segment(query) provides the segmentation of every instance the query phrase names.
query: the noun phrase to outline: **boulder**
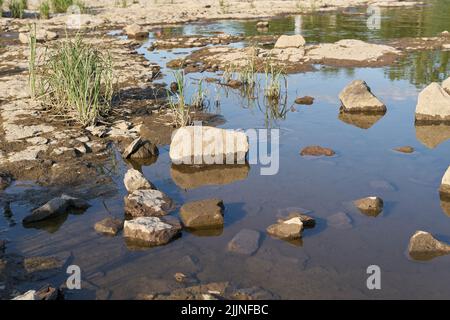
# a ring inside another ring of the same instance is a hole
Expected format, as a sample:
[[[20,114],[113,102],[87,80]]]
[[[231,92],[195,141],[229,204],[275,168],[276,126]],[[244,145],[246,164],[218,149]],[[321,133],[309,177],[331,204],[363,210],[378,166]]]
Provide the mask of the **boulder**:
[[[278,49],[291,48],[299,48],[304,46],[306,42],[302,35],[283,35],[279,37],[274,46],[274,48]]]
[[[430,260],[436,257],[448,254],[450,254],[450,245],[442,242],[434,238],[430,233],[423,231],[416,231],[410,239],[408,249],[409,254],[413,259],[420,260]]]
[[[246,160],[246,155],[249,149],[248,139],[245,133],[233,130],[229,130],[205,126],[190,126],[180,128],[173,134],[170,146],[170,157],[173,163],[178,164],[194,164],[198,165],[203,164],[244,164]]]
[[[415,115],[416,122],[445,122],[450,121],[450,94],[445,91],[439,84],[434,82],[432,83],[422,90],[418,97],[418,100],[416,108]]]
[[[108,217],[96,223],[94,227],[97,232],[109,235],[116,235],[123,227],[123,221],[119,219],[115,218]]]
[[[448,94],[450,94],[450,77],[448,78],[444,81],[443,80],[442,87]]]
[[[125,160],[129,158],[134,159],[143,159],[159,155],[159,151],[156,145],[147,140],[144,140],[140,137],[134,140],[131,144],[127,146],[122,155]]]
[[[136,190],[124,198],[125,204],[125,213],[133,217],[163,216],[167,214],[173,209],[173,203],[171,199],[161,191],[152,189],[148,189],[146,190]]]
[[[294,217],[277,223],[270,226],[266,229],[269,235],[273,236],[280,239],[287,240],[293,240],[302,238],[303,223],[299,217]]]
[[[449,166],[443,176],[441,183],[440,189],[441,193],[446,194],[450,194],[450,166]]]
[[[395,148],[394,149],[395,151],[403,153],[412,153],[414,152],[414,148],[410,146],[403,146]]]
[[[90,206],[85,200],[68,196],[63,194],[61,197],[55,198],[49,201],[42,206],[32,211],[32,213],[24,218],[23,221],[24,224],[36,222],[51,218],[67,213],[70,209],[82,210],[86,210]]]
[[[126,173],[124,177],[124,183],[126,188],[129,193],[132,193],[137,190],[154,189],[156,189],[154,185],[147,180],[142,173],[137,170],[133,169],[129,169]]]
[[[368,86],[365,81],[359,80],[354,80],[347,86],[343,90],[339,95],[340,100],[342,105],[341,110],[345,112],[354,113],[364,112],[371,113],[385,113],[387,109],[383,102],[380,101],[376,96],[372,94],[371,90]]]
[[[133,24],[125,27],[124,30],[128,37],[130,38],[134,38],[139,39],[145,38],[149,35],[148,30],[146,30],[141,26],[140,26],[137,24]]]
[[[252,255],[258,250],[259,246],[260,238],[260,234],[258,231],[247,229],[243,229],[235,235],[229,243],[228,242],[227,250],[231,252],[240,254],[245,255]]]
[[[362,212],[368,215],[376,216],[377,215],[383,210],[383,201],[381,198],[374,196],[370,196],[372,197],[367,197],[363,198],[353,201],[353,204]]]
[[[302,149],[300,153],[301,156],[331,156],[335,155],[335,153],[332,149],[319,146],[315,145],[311,146],[308,146]]]
[[[143,244],[151,246],[163,245],[167,243],[180,233],[181,229],[181,225],[177,219],[173,217],[139,217],[131,220],[125,221],[124,226],[124,237]]]
[[[216,228],[223,227],[224,223],[223,212],[224,208],[223,201],[219,199],[209,199],[205,200],[194,201],[183,205],[180,210],[180,216],[183,223],[187,228],[197,229],[201,229]]]
[[[315,227],[316,223],[316,222],[314,218],[303,213],[301,212],[293,211],[291,212],[290,212],[286,218],[282,218],[277,220],[279,221],[277,222],[282,223],[293,218],[299,218],[302,223],[304,228],[311,228]]]
[[[46,30],[40,29],[42,30],[37,30],[36,35],[36,42],[40,43],[57,39],[58,38],[58,34],[54,32]],[[23,44],[28,44],[29,42],[30,33],[19,33],[19,41]]]
[[[225,84],[228,86],[235,89],[238,88],[239,88],[244,84],[241,81],[233,79],[231,79]]]

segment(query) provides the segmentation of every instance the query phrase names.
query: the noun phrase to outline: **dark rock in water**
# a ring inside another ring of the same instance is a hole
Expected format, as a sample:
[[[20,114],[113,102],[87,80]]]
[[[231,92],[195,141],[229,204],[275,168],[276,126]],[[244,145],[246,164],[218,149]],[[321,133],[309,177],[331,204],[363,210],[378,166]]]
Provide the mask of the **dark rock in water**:
[[[122,155],[125,159],[129,158],[134,159],[142,159],[156,156],[160,153],[156,145],[147,140],[143,140],[140,136],[139,138],[135,139],[124,151]]]
[[[337,213],[332,215],[327,218],[327,224],[331,227],[344,230],[344,229],[348,229],[352,228],[352,222],[351,218],[345,213],[343,212],[339,212]]]
[[[279,223],[282,223],[292,219],[293,218],[298,217],[303,224],[303,227],[306,228],[312,228],[315,226],[316,222],[314,218],[303,213],[301,212],[293,211],[289,213],[288,217],[284,218],[278,220]]]
[[[66,213],[72,209],[82,210],[86,210],[90,206],[89,203],[82,199],[76,198],[63,194],[61,197],[55,198],[51,200],[42,206],[32,211],[32,213],[24,218],[23,221],[24,224],[36,222],[51,218],[53,218]]]
[[[430,233],[423,231],[416,231],[414,235],[410,238],[408,249],[409,254],[413,259],[418,260],[430,260],[436,257],[444,255],[450,254],[450,245],[437,240]]]
[[[237,289],[232,293],[230,294],[230,298],[234,300],[273,300],[278,299],[280,298],[269,291],[268,291],[259,287],[252,287],[248,288]]]
[[[224,223],[223,212],[224,208],[223,201],[219,199],[209,199],[205,200],[201,200],[188,203],[182,206],[180,210],[180,216],[184,225],[188,228],[197,229],[202,229],[223,227]]]
[[[176,82],[172,82],[170,85],[170,89],[172,93],[177,93],[179,89],[178,86],[178,84]]]
[[[2,254],[6,248],[6,240],[0,240],[0,254]]]
[[[331,156],[335,155],[335,153],[332,149],[319,146],[315,145],[311,146],[308,146],[301,150],[300,155],[305,156]]]
[[[119,219],[115,218],[108,217],[96,223],[94,227],[97,232],[110,235],[116,235],[119,231],[123,229],[123,221]]]
[[[125,206],[125,213],[133,217],[163,216],[168,214],[173,208],[173,202],[167,195],[162,192],[158,190],[150,189],[145,190],[136,190],[124,198]]]
[[[130,220],[125,221],[124,226],[124,237],[141,244],[149,246],[154,246],[163,245],[169,242],[179,234],[182,228],[178,219],[174,217],[170,217],[140,217]]]
[[[175,281],[182,283],[186,285],[193,285],[197,284],[199,280],[195,277],[191,275],[187,275],[181,272],[178,272],[174,274]]]
[[[414,148],[410,146],[403,146],[395,148],[394,149],[394,150],[402,153],[412,153],[414,152]]]
[[[1,173],[0,171],[0,191],[6,189],[11,184],[13,180],[12,176],[6,173]]]
[[[244,84],[240,81],[238,80],[234,80],[233,79],[229,80],[226,84],[228,86],[235,89],[240,87]]]
[[[32,273],[45,271],[52,270],[60,268],[64,265],[64,261],[56,257],[51,256],[47,257],[42,256],[39,256],[35,257],[29,257],[24,259],[23,264],[25,269],[28,273]]]
[[[353,204],[362,212],[368,215],[375,216],[377,216],[383,209],[383,201],[382,199],[378,197],[372,196],[373,197],[369,197],[363,198],[353,201]]]
[[[302,238],[303,224],[299,217],[294,217],[277,223],[270,226],[266,229],[267,233],[272,236],[284,240],[296,240]]]
[[[177,289],[167,293],[146,294],[142,294],[138,296],[139,299],[154,300],[211,300],[224,299],[228,291],[230,286],[228,282],[219,282],[215,283],[211,283],[192,286],[185,288]]]
[[[233,237],[231,241],[229,242],[227,247],[228,251],[235,253],[246,255],[252,255],[258,250],[259,246],[260,238],[260,234],[258,231],[247,229],[243,229]]]
[[[303,96],[305,97],[300,97],[296,98],[295,102],[296,104],[307,105],[312,105],[314,102],[314,98],[309,96]]]

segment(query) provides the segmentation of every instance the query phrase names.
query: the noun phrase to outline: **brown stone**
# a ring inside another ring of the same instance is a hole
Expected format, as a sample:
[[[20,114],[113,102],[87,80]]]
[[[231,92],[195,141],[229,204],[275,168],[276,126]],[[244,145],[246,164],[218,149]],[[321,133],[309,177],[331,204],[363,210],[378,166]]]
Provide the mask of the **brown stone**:
[[[198,229],[213,228],[222,227],[224,223],[223,212],[224,208],[223,201],[219,199],[209,199],[207,200],[201,200],[188,203],[182,206],[180,210],[180,216],[183,223],[186,227],[194,229]]]
[[[332,149],[323,147],[316,145],[312,145],[314,146],[308,146],[302,149],[300,153],[300,155],[305,156],[331,156],[335,155],[335,153]]]

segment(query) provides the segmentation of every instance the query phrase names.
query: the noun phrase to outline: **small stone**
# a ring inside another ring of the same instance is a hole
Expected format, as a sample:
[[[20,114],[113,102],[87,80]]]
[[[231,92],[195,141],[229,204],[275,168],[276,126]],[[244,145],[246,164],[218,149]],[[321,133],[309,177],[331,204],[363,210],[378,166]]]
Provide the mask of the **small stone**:
[[[351,218],[345,213],[343,212],[339,212],[337,213],[332,215],[327,218],[327,224],[332,227],[338,229],[348,229],[352,228],[352,222]]]
[[[291,240],[300,239],[302,236],[303,224],[298,216],[284,221],[283,222],[279,222],[270,226],[266,230],[270,235],[283,240]]]
[[[295,101],[296,104],[307,105],[312,105],[314,101],[314,98],[309,96],[305,96],[303,97],[298,97]]]
[[[163,216],[173,209],[173,203],[171,199],[165,194],[158,190],[149,189],[147,190],[136,190],[132,192],[132,193],[125,197],[125,212],[129,215],[133,217]]]
[[[409,254],[413,259],[420,260],[430,260],[436,257],[444,255],[450,254],[450,245],[437,240],[430,233],[423,231],[416,231],[414,235],[410,238],[408,250]]]
[[[233,237],[231,241],[229,242],[227,247],[228,251],[244,255],[252,255],[258,250],[259,246],[260,238],[260,234],[258,231],[247,229],[243,229]]]
[[[242,82],[238,80],[231,79],[225,84],[228,86],[235,89],[240,87],[244,84]]]
[[[383,201],[382,199],[378,197],[373,196],[371,197],[367,197],[363,198],[353,201],[353,204],[362,212],[366,214],[375,216],[379,214],[383,209]]]
[[[125,221],[124,226],[124,237],[140,242],[146,245],[154,246],[155,245],[163,245],[167,243],[177,236],[181,230],[181,225],[177,218],[161,217],[139,217],[132,220]]]
[[[133,169],[129,169],[126,173],[124,179],[124,183],[126,188],[129,193],[132,193],[137,190],[154,189],[156,189],[154,185],[147,180],[142,173],[137,170]]]
[[[301,156],[331,156],[335,155],[335,153],[332,149],[324,147],[318,146],[319,145],[315,145],[311,146],[308,146],[302,149],[300,153]]]
[[[219,199],[209,199],[205,200],[201,200],[188,203],[183,205],[180,210],[180,216],[183,223],[186,227],[194,229],[202,229],[223,227],[224,222],[223,213],[224,208],[223,201]]]
[[[123,224],[122,220],[116,218],[112,218],[108,217],[96,223],[94,227],[97,232],[110,235],[116,235],[123,228]]]
[[[294,212],[290,212],[287,218],[283,218],[278,220],[279,223],[282,223],[293,218],[294,218],[298,217],[303,224],[303,227],[306,228],[311,228],[315,227],[316,223],[315,219],[312,217],[307,215],[300,212],[292,211]]]
[[[400,146],[402,147],[398,147],[393,150],[403,153],[412,153],[414,152],[414,148],[410,146]]]

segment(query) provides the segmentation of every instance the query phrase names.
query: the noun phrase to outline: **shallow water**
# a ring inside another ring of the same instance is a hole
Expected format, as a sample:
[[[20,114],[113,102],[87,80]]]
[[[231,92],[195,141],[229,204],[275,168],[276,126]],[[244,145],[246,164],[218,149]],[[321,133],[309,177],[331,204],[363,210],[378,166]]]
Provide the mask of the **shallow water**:
[[[260,286],[283,298],[450,298],[449,277],[450,255],[425,262],[413,261],[405,254],[409,238],[417,230],[427,230],[443,240],[450,241],[450,205],[440,201],[438,190],[441,178],[450,162],[450,126],[414,127],[414,113],[418,91],[430,81],[449,77],[448,52],[413,53],[393,66],[382,68],[320,68],[315,72],[289,75],[285,93],[287,113],[280,118],[267,117],[265,99],[248,100],[235,90],[229,90],[205,83],[212,111],[222,114],[226,120],[223,128],[275,128],[280,130],[280,163],[278,175],[260,176],[260,165],[254,165],[231,168],[224,178],[222,170],[213,169],[206,172],[190,172],[171,167],[167,146],[160,147],[160,155],[153,165],[141,167],[145,176],[180,205],[188,201],[213,197],[223,198],[225,205],[225,228],[214,233],[198,234],[183,232],[182,237],[163,247],[137,249],[128,246],[121,235],[113,238],[97,235],[93,228],[94,223],[109,215],[123,218],[123,197],[126,192],[121,181],[127,165],[120,160],[113,176],[119,189],[115,196],[92,201],[93,206],[81,215],[70,215],[42,229],[24,229],[19,221],[31,210],[28,203],[12,203],[11,208],[16,224],[6,217],[0,219],[0,235],[13,240],[7,248],[28,255],[71,253],[70,263],[79,265],[83,273],[83,290],[69,292],[68,298],[133,298],[140,293],[168,291],[179,286],[172,277],[175,272],[195,273],[200,282],[231,281],[242,287]],[[302,17],[301,32],[314,41],[332,41],[343,38],[374,40],[417,35],[430,36],[450,28],[448,1],[437,1],[438,6],[410,9],[389,10],[382,20],[389,28],[378,31],[368,30],[363,17],[325,14]],[[356,117],[339,119],[339,92],[353,79],[364,79],[375,94],[388,106],[388,112],[381,118]],[[290,243],[270,238],[265,232],[266,227],[294,208],[308,209],[318,222],[314,229],[306,229],[302,242]],[[233,236],[243,228],[258,230],[263,236],[258,250],[252,257],[240,257],[227,253],[226,246]],[[200,34],[218,30],[230,33],[253,32],[254,22],[224,21],[207,24],[193,24],[183,28],[180,33]],[[377,217],[366,216],[353,208],[350,201],[367,195],[378,195],[385,200],[385,210]],[[299,156],[300,148],[314,144],[330,147],[338,153],[334,157],[313,159]],[[369,291],[366,286],[366,268],[374,263],[382,269],[382,290]],[[140,50],[150,61],[162,64],[191,49],[177,49],[170,52],[147,52],[147,42]],[[275,33],[290,33],[295,17],[274,20]],[[294,98],[304,95],[314,96],[313,106],[293,106]],[[215,74],[188,74],[189,96],[195,88],[196,80]],[[417,150],[411,155],[396,153],[392,148],[410,144]],[[351,220],[351,224],[335,223],[332,216],[344,211]],[[7,191],[11,193],[39,187],[21,182]],[[168,76],[160,81],[171,82],[170,70],[162,70]],[[216,95],[220,101],[220,109],[213,106]]]

